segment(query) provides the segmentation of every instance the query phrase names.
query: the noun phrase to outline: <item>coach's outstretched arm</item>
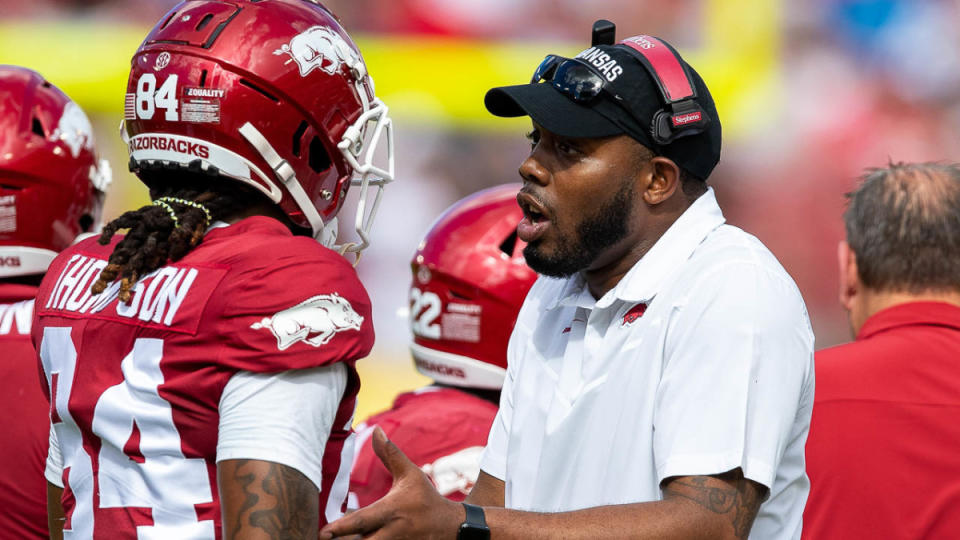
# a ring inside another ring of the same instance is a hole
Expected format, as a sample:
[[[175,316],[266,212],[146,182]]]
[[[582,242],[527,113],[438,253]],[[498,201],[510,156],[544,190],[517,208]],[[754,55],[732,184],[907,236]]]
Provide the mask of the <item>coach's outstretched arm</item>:
[[[533,513],[488,506],[484,508],[492,539],[536,539],[540,538],[593,539],[651,538],[662,539],[746,539],[758,510],[768,488],[744,478],[739,468],[721,475],[673,477],[663,481],[663,501],[608,506],[558,513]],[[320,539],[327,539],[354,534],[377,540],[395,538],[454,539],[465,516],[463,506],[439,495],[423,472],[404,455],[378,428],[373,435],[374,450],[394,477],[393,488],[383,499],[322,528]],[[503,503],[503,482],[482,472],[468,503]]]

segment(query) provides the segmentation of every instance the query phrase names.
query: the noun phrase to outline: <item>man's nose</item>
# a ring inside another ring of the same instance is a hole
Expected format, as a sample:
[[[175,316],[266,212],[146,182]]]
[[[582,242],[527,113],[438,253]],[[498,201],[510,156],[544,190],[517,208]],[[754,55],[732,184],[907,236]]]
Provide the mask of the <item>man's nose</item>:
[[[518,172],[522,179],[526,182],[531,182],[540,185],[545,185],[548,181],[549,173],[535,157],[535,153],[531,153],[520,165]]]

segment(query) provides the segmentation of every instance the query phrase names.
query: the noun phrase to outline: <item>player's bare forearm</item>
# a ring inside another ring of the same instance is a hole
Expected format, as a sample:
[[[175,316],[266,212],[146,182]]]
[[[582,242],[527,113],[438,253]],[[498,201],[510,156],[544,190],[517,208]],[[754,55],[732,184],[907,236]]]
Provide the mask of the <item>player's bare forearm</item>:
[[[63,540],[63,529],[65,518],[62,503],[63,488],[57,486],[47,481],[47,509],[49,536],[51,540]]]
[[[222,509],[223,539],[230,540],[290,539],[317,538],[319,511],[319,497],[315,485],[299,471],[283,465],[259,460],[225,460],[218,464],[218,480]]]
[[[500,508],[485,508],[487,521],[493,537],[499,539],[545,539],[561,537],[567,539],[707,539],[746,539],[760,505],[766,494],[766,488],[743,477],[738,469],[721,475],[676,477],[665,481],[663,486],[664,500],[655,502],[605,506],[570,512],[543,514],[513,511]]]
[[[479,506],[496,507],[505,507],[505,483],[501,480],[481,470],[478,478],[471,491],[464,501],[468,503]]]

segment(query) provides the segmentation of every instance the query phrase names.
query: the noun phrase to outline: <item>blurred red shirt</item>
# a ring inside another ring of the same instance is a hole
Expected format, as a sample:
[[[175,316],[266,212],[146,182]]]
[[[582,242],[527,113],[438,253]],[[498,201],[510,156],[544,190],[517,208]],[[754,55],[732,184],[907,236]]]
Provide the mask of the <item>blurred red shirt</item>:
[[[397,396],[391,409],[373,416],[357,427],[358,446],[351,476],[348,506],[355,509],[364,507],[376,501],[388,492],[392,484],[392,477],[373,451],[370,437],[375,426],[379,425],[390,439],[418,466],[425,471],[441,494],[451,500],[462,501],[472,488],[478,476],[480,457],[498,409],[497,404],[457,389],[429,386]]]
[[[816,354],[816,395],[806,452],[811,489],[804,516],[803,537],[807,539],[862,538],[917,539],[922,538],[960,538],[960,308],[946,303],[920,302],[896,305],[875,314],[866,321],[853,343],[822,350]]]
[[[0,431],[2,438],[0,445],[0,537],[21,539],[48,538],[46,507],[46,481],[43,474],[47,452],[49,421],[49,404],[42,391],[38,360],[30,339],[35,287],[11,284],[0,284],[0,411]]]

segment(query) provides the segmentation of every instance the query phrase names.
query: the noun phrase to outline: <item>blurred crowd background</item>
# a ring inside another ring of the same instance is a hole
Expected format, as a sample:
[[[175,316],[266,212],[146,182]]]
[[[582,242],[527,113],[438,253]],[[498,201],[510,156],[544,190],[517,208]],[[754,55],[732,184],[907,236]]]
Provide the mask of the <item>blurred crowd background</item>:
[[[396,391],[417,386],[427,380],[414,373],[407,349],[409,333],[406,317],[410,258],[431,221],[453,201],[483,187],[518,181],[517,168],[528,150],[526,121],[493,119],[482,106],[483,93],[492,86],[525,82],[546,53],[573,55],[588,46],[592,21],[604,17],[617,23],[617,39],[643,33],[669,40],[704,77],[717,102],[724,129],[723,158],[709,182],[715,188],[728,221],[758,236],[777,256],[797,282],[807,302],[819,348],[849,340],[849,326],[838,304],[836,245],[843,235],[841,218],[845,196],[865,169],[896,161],[960,161],[960,0],[471,0],[331,0],[326,2],[360,45],[380,95],[389,106],[396,125],[397,179],[386,191],[370,248],[358,268],[374,302],[378,343],[372,357],[359,365],[364,382],[358,416],[386,407]],[[107,201],[107,219],[148,201],[146,191],[127,170],[126,152],[118,135],[130,57],[151,26],[177,2],[173,0],[0,0],[0,62],[34,67],[77,100],[93,119],[101,147],[114,167],[115,183]]]

